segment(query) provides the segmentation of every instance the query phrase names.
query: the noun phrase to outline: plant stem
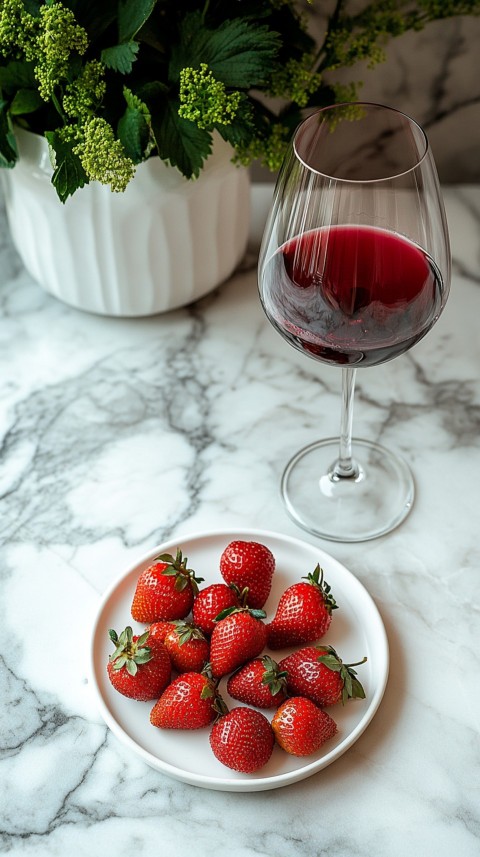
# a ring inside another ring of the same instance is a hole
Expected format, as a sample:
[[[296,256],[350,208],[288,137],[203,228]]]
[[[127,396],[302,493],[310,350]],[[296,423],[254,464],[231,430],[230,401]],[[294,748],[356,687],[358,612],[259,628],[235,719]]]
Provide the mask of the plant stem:
[[[202,20],[203,24],[205,22],[206,14],[207,14],[210,3],[210,0],[206,0],[202,13]]]
[[[317,71],[323,69],[326,63],[327,53],[326,44],[327,46],[329,35],[336,26],[338,22],[344,4],[344,0],[337,0],[335,9],[329,18],[325,35],[323,41],[319,46],[313,61],[312,69],[316,68]],[[321,62],[322,54],[325,54],[322,61]]]
[[[55,92],[52,90],[51,99],[53,104],[62,119],[63,123],[66,124],[67,120],[65,114],[63,110],[60,102]]]

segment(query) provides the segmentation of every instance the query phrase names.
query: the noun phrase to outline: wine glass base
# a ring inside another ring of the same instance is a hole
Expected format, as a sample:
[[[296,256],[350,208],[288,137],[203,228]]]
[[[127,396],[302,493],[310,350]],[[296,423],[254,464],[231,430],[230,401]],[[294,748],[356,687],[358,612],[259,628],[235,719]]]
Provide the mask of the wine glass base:
[[[308,532],[327,540],[343,542],[358,542],[377,538],[395,529],[408,515],[413,505],[415,488],[412,474],[404,459],[375,442],[358,439],[353,439],[352,446],[357,469],[355,475],[348,477],[337,477],[333,470],[338,455],[339,443],[338,438],[330,438],[314,443],[298,452],[287,465],[282,478],[281,489],[288,513],[293,520]]]

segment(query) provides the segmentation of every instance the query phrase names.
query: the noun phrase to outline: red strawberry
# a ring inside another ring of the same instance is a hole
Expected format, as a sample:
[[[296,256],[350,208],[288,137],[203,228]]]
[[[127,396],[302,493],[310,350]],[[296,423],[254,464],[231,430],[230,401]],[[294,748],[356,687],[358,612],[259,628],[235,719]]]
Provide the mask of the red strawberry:
[[[198,584],[202,579],[196,578],[194,572],[187,568],[187,559],[182,557],[182,552],[178,549],[175,558],[168,554],[162,554],[146,569],[140,574],[134,595],[131,611],[132,617],[139,622],[150,623],[162,620],[178,619],[186,617],[192,607],[194,596],[198,590]]]
[[[287,689],[290,694],[307,697],[319,706],[328,706],[340,702],[344,704],[350,698],[365,698],[365,693],[353,667],[365,662],[366,658],[356,664],[344,664],[332,646],[309,646],[296,651],[282,660],[279,665],[280,669],[287,672]]]
[[[137,700],[144,701],[158,698],[170,681],[171,675],[171,662],[165,647],[162,642],[150,636],[148,630],[140,636],[134,635],[130,625],[118,636],[114,630],[109,630],[109,635],[116,648],[107,665],[107,672],[111,683],[116,690],[125,696]]]
[[[286,673],[280,671],[277,663],[266,654],[247,663],[230,676],[227,682],[227,690],[230,696],[248,705],[266,709],[278,707],[286,697]]]
[[[265,616],[264,611],[242,607],[238,608],[231,608],[219,614],[210,642],[210,662],[213,676],[218,678],[232,671],[249,660],[258,656],[266,645],[267,631],[266,627],[262,620]]]
[[[310,700],[300,696],[296,696],[286,700],[276,711],[272,720],[272,727],[277,743],[287,752],[296,756],[306,756],[316,752],[326,741],[335,735],[337,728],[335,722],[328,713],[319,708]]]
[[[170,729],[197,729],[202,728],[210,724],[218,714],[219,706],[219,699],[214,682],[205,673],[191,672],[178,676],[164,691],[154,706],[150,714],[150,721],[155,727]]]
[[[323,579],[323,572],[318,564],[313,572],[304,578],[307,582],[298,582],[289,587],[281,597],[274,617],[268,628],[268,644],[271,649],[278,649],[292,645],[307,643],[322,637],[330,627],[332,610],[338,608],[330,591],[330,587]]]
[[[222,717],[213,725],[210,736],[210,744],[216,758],[224,765],[236,771],[244,773],[252,773],[262,767],[269,761],[274,745],[274,737],[270,723],[262,713],[251,708],[243,707],[236,707]]]
[[[190,672],[201,672],[208,660],[209,654],[209,644],[203,633],[196,627],[188,623],[179,621],[173,627],[166,635],[164,643],[170,657],[174,669],[181,673]]]
[[[271,589],[273,575],[275,568],[275,559],[270,550],[262,544],[252,541],[235,540],[228,545],[223,552],[220,559],[220,572],[227,584],[234,584],[240,592],[248,587],[248,603],[250,607],[257,609],[262,608],[267,600]]]
[[[233,588],[223,583],[213,584],[201,590],[195,598],[192,610],[193,620],[194,624],[206,634],[210,635],[215,625],[215,618],[222,611],[230,607],[238,606],[239,603],[237,594]]]
[[[167,633],[175,627],[175,621],[160,621],[152,623],[149,627],[149,630],[151,637],[154,637],[164,643]]]

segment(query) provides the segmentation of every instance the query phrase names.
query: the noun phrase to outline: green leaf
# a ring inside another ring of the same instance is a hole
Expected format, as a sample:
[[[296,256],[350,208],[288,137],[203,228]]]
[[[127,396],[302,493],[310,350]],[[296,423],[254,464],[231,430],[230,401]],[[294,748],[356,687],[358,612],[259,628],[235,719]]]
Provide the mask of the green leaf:
[[[249,612],[253,618],[262,619],[266,618],[266,613],[264,610],[260,609],[249,609]]]
[[[157,0],[119,0],[118,7],[118,27],[119,41],[123,43],[131,40],[150,17]]]
[[[172,555],[167,553],[164,553],[158,556],[157,556],[155,561],[159,561],[165,563],[173,563],[174,559]]]
[[[154,106],[159,104],[168,92],[168,88],[165,83],[158,81],[151,81],[140,87],[137,91],[138,97],[147,104],[151,113]]]
[[[274,696],[281,691],[286,689],[287,672],[284,670],[280,670],[277,662],[273,660],[270,656],[264,655],[261,659],[263,664],[266,668],[261,680],[261,684],[267,685],[273,697]]]
[[[138,670],[138,668],[136,662],[131,659],[127,659],[126,662],[126,669],[128,673],[132,676],[135,676]]]
[[[11,115],[19,115],[32,113],[45,103],[36,89],[25,89],[23,88],[18,90],[13,99],[10,106],[10,111]]]
[[[55,161],[52,182],[61,201],[65,203],[68,197],[88,183],[88,177],[83,167],[79,158],[72,150],[72,145],[64,143],[60,138],[57,132],[46,132],[45,136],[54,154]]]
[[[200,696],[201,699],[208,699],[213,697],[215,692],[215,690],[213,686],[210,682],[207,682],[202,689]]]
[[[8,106],[5,101],[0,101],[0,167],[14,168],[18,157],[17,145],[10,118],[7,110]]]
[[[152,127],[159,156],[163,160],[178,168],[181,173],[187,178],[198,177],[204,162],[212,152],[212,140],[210,132],[199,128],[193,123],[178,116],[179,103],[175,101],[168,101],[161,116],[152,113]]]
[[[347,671],[343,672],[344,688],[348,698],[351,698],[353,693],[352,678],[351,674]]]
[[[228,607],[221,610],[214,619],[215,623],[221,621],[236,612],[239,612],[237,607]]]
[[[339,608],[331,592],[331,587],[324,579],[323,570],[318,563],[313,572],[304,577],[308,583],[317,587],[323,596],[325,606],[330,614],[332,610]]]
[[[177,569],[173,566],[169,566],[161,571],[162,576],[176,576],[178,572],[177,573]]]
[[[330,655],[319,656],[316,660],[324,665],[332,671],[336,672],[340,672],[342,666],[342,662],[335,655],[329,654]]]
[[[199,68],[200,63],[206,63],[217,79],[222,81],[228,88],[246,89],[264,84],[269,78],[273,60],[277,55],[281,44],[279,35],[264,25],[255,24],[236,18],[226,21],[214,30],[207,30],[202,23],[202,16],[198,11],[186,16],[181,26],[179,46],[172,46],[172,54],[169,70],[169,78],[173,82],[178,80],[182,68],[187,67]]]
[[[148,628],[143,634],[138,637],[136,644],[138,649],[139,649],[144,646],[147,641],[148,637],[150,636],[150,632]]]
[[[114,23],[117,18],[117,12],[118,0],[104,0],[100,3],[96,0],[69,0],[68,7],[74,12],[76,20],[86,29],[90,36],[91,41],[97,41],[102,34]],[[42,1],[39,5],[43,5]]]
[[[143,664],[149,662],[152,658],[152,656],[149,648],[148,647],[136,652],[134,656],[134,660],[136,664]]]
[[[235,149],[242,146],[247,147],[255,135],[255,119],[250,98],[242,93],[240,101],[233,120],[228,125],[218,125],[216,127],[222,138],[228,142]]]
[[[178,592],[182,592],[186,588],[190,581],[190,577],[179,572],[175,580],[174,589]]]
[[[43,4],[40,0],[23,0],[23,4],[27,12],[35,17],[39,16],[40,8]]]
[[[150,131],[151,127],[150,114],[145,104],[141,103],[139,99],[130,98],[131,94],[127,89],[124,90],[127,103],[127,107],[118,124],[117,133],[127,155],[136,165],[144,160],[150,140]]]
[[[129,74],[132,70],[133,62],[135,61],[139,48],[139,43],[132,41],[107,48],[101,51],[101,59],[106,67],[123,74]]]
[[[352,681],[352,690],[351,697],[356,698],[365,699],[365,693],[364,689],[362,685],[358,679],[354,678]]]
[[[4,66],[0,66],[0,87],[8,93],[14,93],[16,90],[24,88],[35,88],[38,84],[34,74],[34,62],[12,61]]]

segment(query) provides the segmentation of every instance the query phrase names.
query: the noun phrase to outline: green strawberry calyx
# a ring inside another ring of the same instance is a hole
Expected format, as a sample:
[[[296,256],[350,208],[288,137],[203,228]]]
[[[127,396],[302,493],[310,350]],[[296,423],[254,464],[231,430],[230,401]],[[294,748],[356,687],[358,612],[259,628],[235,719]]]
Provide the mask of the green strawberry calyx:
[[[175,627],[174,629],[177,636],[177,641],[180,646],[191,640],[199,640],[206,641],[206,637],[200,629],[194,625],[182,620],[171,622]]]
[[[247,606],[240,606],[236,607],[234,606],[232,607],[228,607],[222,610],[214,619],[215,622],[219,622],[228,617],[235,614],[240,613],[249,613],[253,617],[257,619],[262,619],[266,618],[266,612],[262,609],[255,608],[251,608]]]
[[[154,562],[163,562],[167,567],[161,572],[166,576],[171,576],[175,577],[175,590],[181,592],[190,584],[195,594],[198,594],[199,590],[198,584],[204,581],[203,578],[196,576],[194,570],[187,567],[188,561],[187,557],[183,557],[181,550],[178,547],[174,558],[171,554],[165,553],[160,555],[155,558]]]
[[[268,686],[272,696],[276,696],[276,694],[286,690],[287,682],[287,671],[279,669],[279,664],[267,655],[263,655],[261,660],[265,668],[265,671],[262,677],[261,683]]]
[[[318,563],[313,572],[306,575],[303,579],[307,580],[308,583],[316,587],[320,592],[323,598],[326,610],[330,613],[335,609],[339,608],[332,594],[330,585],[324,580],[323,571]]]
[[[248,601],[249,587],[247,586],[241,589],[234,583],[232,583],[227,586],[233,591],[236,596],[240,606],[244,607],[248,605]]]
[[[216,719],[228,713],[228,708],[218,689],[218,686],[220,679],[215,679],[212,677],[211,666],[208,662],[201,671],[201,675],[205,677],[206,681],[200,695],[201,700],[212,699],[212,707],[216,715]]]
[[[136,676],[138,669],[138,665],[144,664],[151,660],[153,656],[150,648],[145,644],[149,635],[149,630],[146,631],[134,641],[133,629],[128,625],[122,633],[118,636],[115,630],[111,629],[108,632],[110,639],[115,646],[115,651],[110,655],[109,659],[115,672],[124,668],[132,676]]]
[[[348,664],[344,664],[333,647],[328,645],[316,646],[321,651],[327,653],[319,655],[317,661],[321,663],[331,670],[339,673],[343,684],[341,701],[344,705],[348,699],[365,699],[365,694],[364,688],[358,679],[354,667],[361,665],[367,661],[367,656],[355,663]]]

